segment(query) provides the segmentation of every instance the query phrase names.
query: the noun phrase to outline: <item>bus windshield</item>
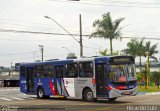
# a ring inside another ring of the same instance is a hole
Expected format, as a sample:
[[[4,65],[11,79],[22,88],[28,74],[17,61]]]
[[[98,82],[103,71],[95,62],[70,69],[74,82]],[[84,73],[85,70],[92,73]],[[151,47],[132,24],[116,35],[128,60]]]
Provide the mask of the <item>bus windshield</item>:
[[[123,65],[111,65],[111,68],[109,76],[111,82],[123,82],[136,80],[136,77],[135,64],[125,64]]]

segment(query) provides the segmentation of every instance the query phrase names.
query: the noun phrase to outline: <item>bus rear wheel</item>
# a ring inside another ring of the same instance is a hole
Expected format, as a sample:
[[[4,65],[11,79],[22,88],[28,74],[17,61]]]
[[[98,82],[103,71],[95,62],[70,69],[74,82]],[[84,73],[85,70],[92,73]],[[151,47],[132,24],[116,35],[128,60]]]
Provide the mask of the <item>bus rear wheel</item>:
[[[90,89],[86,89],[84,92],[83,96],[83,100],[87,101],[91,101],[89,102],[94,101],[93,93]]]
[[[43,88],[41,87],[39,87],[37,91],[37,98],[41,99],[45,98],[45,94]]]

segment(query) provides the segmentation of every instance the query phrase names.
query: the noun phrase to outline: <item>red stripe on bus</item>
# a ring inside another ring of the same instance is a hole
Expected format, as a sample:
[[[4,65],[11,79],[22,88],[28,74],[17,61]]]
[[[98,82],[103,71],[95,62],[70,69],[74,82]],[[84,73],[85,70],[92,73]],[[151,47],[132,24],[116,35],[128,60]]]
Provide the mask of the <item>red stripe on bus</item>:
[[[52,92],[53,95],[56,95],[56,92],[55,87],[50,79],[50,88]]]

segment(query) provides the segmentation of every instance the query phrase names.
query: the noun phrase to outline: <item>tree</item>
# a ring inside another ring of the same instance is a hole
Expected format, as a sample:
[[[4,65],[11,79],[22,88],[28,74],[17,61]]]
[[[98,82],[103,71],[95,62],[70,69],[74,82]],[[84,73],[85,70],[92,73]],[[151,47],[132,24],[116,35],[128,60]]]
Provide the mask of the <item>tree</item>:
[[[107,56],[107,54],[108,50],[106,49],[102,51],[99,51],[99,53],[103,56]]]
[[[157,86],[158,90],[159,89],[160,81],[160,72],[154,71],[151,75],[151,79],[154,81]]]
[[[156,50],[157,46],[157,44],[155,44],[152,46],[151,47],[151,42],[149,41],[145,43],[145,46],[144,43],[144,38],[139,41],[137,39],[133,39],[127,44],[127,48],[121,51],[124,52],[127,54],[129,54],[135,57],[139,56],[140,58],[140,73],[142,73],[141,62],[141,56],[145,56],[145,52],[149,52],[150,53],[147,61],[149,61],[149,57],[154,58],[156,61],[156,57],[153,55],[155,54],[159,51]],[[146,79],[148,77],[146,72]],[[151,71],[149,70],[148,70],[149,72]]]
[[[112,22],[112,19],[110,15],[110,12],[107,12],[109,13],[103,15],[102,18],[102,19],[95,20],[93,23],[93,27],[97,28],[96,29],[95,32],[92,33],[90,37],[91,39],[92,37],[96,38],[109,39],[110,41],[110,47],[111,55],[113,54],[112,41],[113,39],[117,39],[120,38],[121,40],[121,29],[123,28],[119,28],[119,24],[125,19],[123,18],[119,18]]]
[[[147,51],[149,52],[149,57],[155,59],[157,61],[158,61],[156,57],[153,55],[158,53],[157,49],[157,45],[159,44],[155,44],[151,46],[151,42],[149,40],[147,43],[146,41],[145,48],[144,52],[148,52]],[[144,54],[144,56],[145,56],[145,55]]]
[[[148,59],[147,61],[151,60],[150,59],[151,58],[155,59],[157,62],[157,58],[153,55],[159,52],[155,49],[157,49],[157,44],[155,44],[151,46],[151,42],[149,40],[147,43],[146,41],[145,48],[145,52],[149,52],[149,55],[147,59]],[[148,65],[148,77],[150,81],[150,65]],[[158,89],[159,87],[159,79],[157,83],[158,85]],[[144,56],[146,56],[145,53]],[[157,72],[157,74],[158,74],[158,73]]]
[[[141,67],[141,57],[144,56],[145,50],[145,48],[143,44],[144,42],[144,38],[143,38],[139,41],[136,39],[131,39],[131,41],[127,44],[127,48],[122,50],[122,52],[126,52],[124,53],[129,54],[135,57],[139,56],[140,57],[139,61],[140,59],[140,69]]]
[[[103,50],[98,52],[103,56],[109,56],[111,54],[109,54],[107,49]],[[113,52],[112,51],[112,55],[118,55],[120,53],[117,51]]]

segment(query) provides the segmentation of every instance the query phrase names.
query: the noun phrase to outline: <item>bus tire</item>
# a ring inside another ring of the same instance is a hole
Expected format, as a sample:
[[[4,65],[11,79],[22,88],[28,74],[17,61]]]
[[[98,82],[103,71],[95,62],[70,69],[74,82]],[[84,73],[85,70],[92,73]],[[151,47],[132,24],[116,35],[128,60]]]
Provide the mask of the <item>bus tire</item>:
[[[83,96],[83,100],[91,102],[94,101],[93,93],[91,89],[86,89],[84,92]]]
[[[37,98],[42,99],[46,98],[45,97],[45,93],[42,87],[39,87],[37,91]]]
[[[114,97],[116,98],[111,98],[107,99],[110,101],[108,102],[113,102],[118,98]]]

